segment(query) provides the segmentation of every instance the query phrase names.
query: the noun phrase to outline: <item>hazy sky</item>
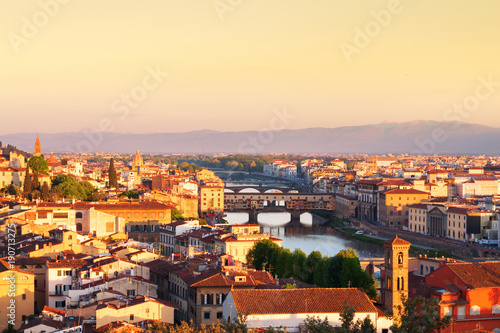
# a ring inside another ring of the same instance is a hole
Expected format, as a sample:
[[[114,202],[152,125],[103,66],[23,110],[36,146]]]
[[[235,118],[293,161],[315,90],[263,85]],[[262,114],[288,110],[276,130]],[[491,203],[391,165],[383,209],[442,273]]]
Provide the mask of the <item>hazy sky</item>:
[[[0,134],[23,132],[50,133],[102,128],[120,132],[177,132],[203,129],[222,130],[257,130],[269,127],[277,109],[293,114],[285,128],[326,127],[378,123],[383,121],[438,120],[461,120],[500,127],[500,72],[500,1],[492,0],[412,0],[390,1],[280,0],[0,0]],[[450,111],[454,104],[468,103],[467,112]]]

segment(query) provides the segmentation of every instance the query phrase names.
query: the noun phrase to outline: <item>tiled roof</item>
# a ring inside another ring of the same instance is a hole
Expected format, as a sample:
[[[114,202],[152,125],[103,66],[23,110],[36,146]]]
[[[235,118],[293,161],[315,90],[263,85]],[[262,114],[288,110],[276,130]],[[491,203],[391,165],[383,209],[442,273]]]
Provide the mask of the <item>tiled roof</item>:
[[[413,189],[388,189],[390,190],[382,191],[379,193],[388,194],[400,194],[404,195],[411,194],[425,195],[429,195],[429,193],[427,192],[422,191]]]
[[[14,264],[17,265],[45,265],[46,262],[51,260],[50,257],[16,257],[15,260]]]
[[[496,288],[500,287],[500,261],[495,262],[473,263],[449,263],[445,265],[461,280],[470,288]]]
[[[384,244],[385,245],[411,245],[411,243],[397,236],[394,239],[385,241]]]
[[[39,318],[32,320],[27,323],[23,323],[20,328],[21,331],[27,331],[25,332],[32,331],[28,329],[35,327],[39,325],[43,325],[51,327],[55,329],[55,330],[59,330],[63,328],[64,326],[64,322],[54,320],[49,318],[43,317],[44,318]]]
[[[48,262],[47,264],[48,268],[79,268],[84,266],[88,264],[87,260],[81,259],[74,259],[68,260],[70,259],[66,259],[56,262]]]
[[[339,313],[343,311],[346,304],[354,307],[356,312],[372,313],[376,313],[377,310],[366,294],[361,290],[354,288],[315,288],[313,289],[238,289],[231,291],[236,310],[240,313],[247,313],[251,315],[264,314],[287,314],[310,313]]]

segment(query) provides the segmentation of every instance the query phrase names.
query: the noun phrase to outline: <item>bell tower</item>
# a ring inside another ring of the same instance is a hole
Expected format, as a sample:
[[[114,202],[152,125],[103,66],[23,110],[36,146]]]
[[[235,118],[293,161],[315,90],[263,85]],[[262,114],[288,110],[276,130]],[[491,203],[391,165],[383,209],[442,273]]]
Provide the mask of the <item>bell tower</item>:
[[[34,156],[41,156],[42,154],[41,146],[38,134],[37,135],[36,141],[35,143]]]
[[[385,262],[384,264],[385,268],[382,291],[382,300],[387,310],[393,311],[394,321],[398,322],[400,318],[399,307],[403,305],[402,298],[408,298],[408,260],[410,243],[396,236],[393,240],[384,241]]]

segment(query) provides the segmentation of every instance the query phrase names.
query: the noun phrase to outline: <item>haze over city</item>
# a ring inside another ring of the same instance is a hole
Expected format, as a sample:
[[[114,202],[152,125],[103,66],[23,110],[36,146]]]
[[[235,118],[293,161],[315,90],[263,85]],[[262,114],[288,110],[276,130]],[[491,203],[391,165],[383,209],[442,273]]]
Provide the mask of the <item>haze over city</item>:
[[[500,45],[498,41],[500,3],[489,1],[372,1],[354,2],[332,1],[248,1],[159,1],[146,3],[126,0],[105,1],[56,1],[57,6],[42,5],[37,1],[1,1],[0,41],[0,108],[2,112],[0,134],[76,132],[103,128],[119,133],[184,132],[205,129],[221,131],[243,131],[267,128],[276,110],[285,108],[295,117],[286,125],[286,129],[348,126],[419,120],[456,121],[499,127]],[[457,104],[465,104],[466,112],[452,108]]]

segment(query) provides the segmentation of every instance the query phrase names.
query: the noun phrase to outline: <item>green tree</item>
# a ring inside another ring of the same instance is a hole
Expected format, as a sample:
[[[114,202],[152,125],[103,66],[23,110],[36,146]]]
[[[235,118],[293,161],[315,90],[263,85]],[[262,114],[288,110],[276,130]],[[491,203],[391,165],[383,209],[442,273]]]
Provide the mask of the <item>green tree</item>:
[[[175,208],[174,207],[171,211],[171,217],[172,221],[184,221],[185,219],[184,215],[182,213],[179,209]]]
[[[391,332],[396,333],[410,332],[411,333],[426,333],[437,332],[449,326],[451,321],[452,316],[445,316],[441,318],[440,313],[439,299],[434,297],[427,299],[421,296],[414,298],[402,298],[402,305],[396,307],[396,311],[400,314],[400,320],[398,323],[394,323],[390,328]]]
[[[292,273],[294,278],[299,280],[301,281],[305,281],[305,267],[306,257],[305,252],[299,249],[295,249],[292,253],[293,257],[293,267],[292,269],[293,273]]]
[[[28,165],[34,173],[44,174],[48,174],[49,168],[48,163],[43,156],[34,156],[28,161]]]
[[[330,260],[326,257],[323,257],[322,260],[317,263],[315,270],[313,274],[313,283],[319,287],[325,287],[325,279],[327,262]]]
[[[275,273],[279,278],[284,277],[288,270],[290,270],[290,267],[287,267],[287,263],[289,262],[288,258],[293,256],[292,255],[290,250],[285,248],[281,248],[277,256],[277,257],[275,265]]]
[[[116,171],[114,165],[114,160],[115,159],[111,158],[108,172],[109,182],[109,188],[113,188],[118,189],[118,183]]]
[[[285,289],[297,289],[297,288],[296,284],[293,284],[287,283],[284,288]]]
[[[7,327],[3,331],[2,329],[2,333],[17,333],[20,332],[16,329],[15,329],[13,325],[9,323]]]
[[[280,247],[272,241],[267,239],[256,242],[252,247],[251,247],[246,256],[247,262],[251,263],[257,270],[262,270],[264,264],[269,264],[269,259],[270,249],[276,249]]]
[[[45,201],[48,201],[50,196],[48,183],[45,180],[44,182],[41,189],[41,199]]]
[[[314,273],[320,261],[322,261],[323,257],[319,251],[312,251],[308,256],[305,262],[305,282],[310,284],[314,284]]]
[[[138,191],[130,190],[125,192],[124,192],[119,195],[119,197],[126,197],[130,199],[139,199],[139,193]]]
[[[310,333],[329,333],[334,332],[334,327],[328,322],[328,318],[326,317],[322,320],[319,316],[317,317],[313,317],[315,316],[310,317],[308,316],[304,323],[305,326]]]
[[[35,173],[33,174],[32,189],[33,190],[38,190],[40,189],[40,185],[38,175],[39,174]]]
[[[23,188],[23,192],[25,197],[28,198],[31,194],[32,189],[31,184],[31,180],[29,167],[27,164],[26,168],[24,181]]]

